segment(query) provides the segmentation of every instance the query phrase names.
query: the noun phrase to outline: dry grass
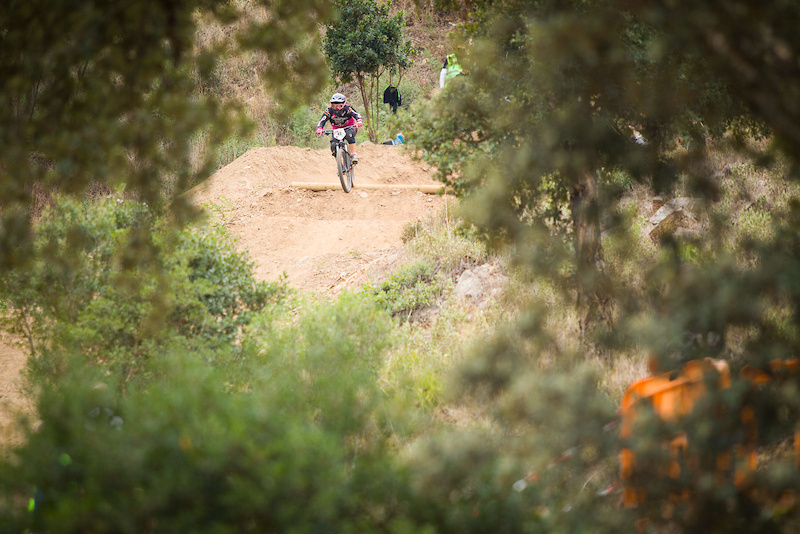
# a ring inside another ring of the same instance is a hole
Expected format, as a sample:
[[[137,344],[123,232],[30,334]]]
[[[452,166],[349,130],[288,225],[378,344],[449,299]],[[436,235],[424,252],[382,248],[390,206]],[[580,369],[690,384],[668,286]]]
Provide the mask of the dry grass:
[[[238,154],[241,150],[255,146],[289,145],[296,146],[314,146],[313,126],[318,121],[328,97],[333,92],[342,92],[350,97],[356,108],[363,112],[363,103],[355,82],[343,85],[331,84],[312,100],[307,108],[297,111],[289,121],[277,121],[274,116],[276,102],[261,77],[270,59],[263,53],[239,50],[234,37],[249,23],[267,21],[269,12],[251,0],[234,0],[233,5],[245,15],[236,23],[224,25],[210,18],[200,19],[196,52],[219,49],[219,64],[210,79],[203,81],[201,89],[241,108],[254,126],[251,137],[232,139],[222,148],[228,156],[223,154],[219,159],[220,166],[228,163],[230,154]],[[444,56],[448,50],[447,35],[455,26],[445,16],[435,10],[432,4],[418,7],[411,1],[391,4],[391,14],[404,11],[407,24],[404,37],[410,40],[418,51],[412,58],[412,66],[403,73],[401,79],[384,75],[379,82],[381,87],[390,83],[396,84],[403,83],[405,108],[416,98],[429,98],[438,88],[438,76]],[[202,135],[193,141],[196,156],[192,159],[195,169],[200,167],[200,156],[211,149]],[[381,119],[381,127],[376,134],[380,139],[385,136],[394,137],[385,119]],[[379,106],[381,116],[388,117],[386,106]],[[321,26],[319,30],[324,33],[325,28]]]
[[[269,113],[273,103],[260,76],[265,71],[268,60],[267,55],[256,51],[243,52],[236,49],[235,36],[249,24],[268,20],[269,14],[266,9],[248,0],[235,0],[233,5],[244,14],[240,20],[232,24],[223,25],[214,20],[206,19],[201,21],[197,38],[197,49],[208,50],[218,47],[234,52],[223,57],[218,66],[213,79],[214,85],[205,85],[204,90],[212,92],[226,101],[234,101],[242,104],[249,118],[255,122],[259,132],[270,131],[274,126],[269,120]]]
[[[279,126],[271,122],[270,115],[274,103],[260,77],[268,62],[267,55],[253,51],[234,53],[221,61],[213,80],[214,84],[205,86],[204,90],[211,91],[225,100],[240,102],[256,125],[258,134],[268,139],[280,137]],[[435,11],[432,5],[417,8],[414,2],[404,1],[392,4],[391,14],[404,10],[407,25],[404,36],[411,41],[419,53],[412,57],[414,65],[403,74],[402,80],[431,92],[438,86],[438,79],[441,63],[448,50],[447,35],[455,26],[441,14]],[[212,19],[201,20],[197,41],[198,50],[205,50],[220,46],[235,51],[234,36],[249,23],[268,20],[269,12],[250,0],[234,0],[234,4],[245,16],[235,24],[223,25]],[[328,92],[338,90],[353,95],[358,95],[355,83],[342,86],[332,86],[326,89],[324,97]],[[324,33],[324,26],[319,30]]]
[[[455,29],[455,25],[441,15],[434,15],[425,11],[419,12],[406,11],[407,15],[406,22],[405,37],[410,40],[419,53],[412,57],[413,64],[403,76],[406,81],[422,88],[431,96],[439,87],[438,83],[439,75],[445,57],[451,50],[447,34]]]
[[[636,381],[651,374],[648,368],[648,359],[644,352],[625,355],[618,355],[610,360],[593,360],[589,363],[598,370],[601,379],[598,385],[603,390],[616,402],[620,402],[627,389]]]

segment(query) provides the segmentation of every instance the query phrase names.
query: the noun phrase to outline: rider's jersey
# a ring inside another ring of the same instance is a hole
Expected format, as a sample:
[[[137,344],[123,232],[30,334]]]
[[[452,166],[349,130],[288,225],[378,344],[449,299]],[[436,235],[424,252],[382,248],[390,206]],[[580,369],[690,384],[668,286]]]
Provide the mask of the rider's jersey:
[[[345,104],[342,109],[336,110],[330,107],[323,113],[322,117],[317,126],[317,127],[322,128],[328,120],[330,120],[332,128],[335,129],[343,128],[349,126],[354,125],[356,121],[363,118],[360,114],[347,104]]]

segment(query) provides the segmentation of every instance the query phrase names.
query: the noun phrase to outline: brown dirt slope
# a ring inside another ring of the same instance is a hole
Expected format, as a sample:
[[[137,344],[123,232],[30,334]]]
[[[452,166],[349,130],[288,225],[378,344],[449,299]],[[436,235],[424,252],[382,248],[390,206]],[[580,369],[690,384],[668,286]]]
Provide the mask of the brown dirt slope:
[[[4,332],[0,332],[0,445],[7,443],[17,443],[22,437],[21,431],[13,426],[15,413],[23,411],[31,412],[32,407],[22,394],[20,381],[27,356],[19,339]]]
[[[377,145],[365,141],[356,148],[360,161],[355,170],[355,187],[348,195],[341,188],[317,192],[292,186],[292,183],[324,182],[338,185],[335,162],[328,151],[290,147],[254,148],[187,193],[196,204],[206,207],[207,211],[218,218],[238,240],[238,248],[247,251],[255,264],[255,275],[258,280],[277,281],[284,275],[291,287],[332,295],[345,287],[356,285],[383,272],[400,258],[402,229],[410,222],[438,212],[442,207],[446,197],[390,186],[395,185],[436,185],[430,168],[412,160],[402,146]],[[358,189],[359,184],[382,184],[390,187],[377,190]]]

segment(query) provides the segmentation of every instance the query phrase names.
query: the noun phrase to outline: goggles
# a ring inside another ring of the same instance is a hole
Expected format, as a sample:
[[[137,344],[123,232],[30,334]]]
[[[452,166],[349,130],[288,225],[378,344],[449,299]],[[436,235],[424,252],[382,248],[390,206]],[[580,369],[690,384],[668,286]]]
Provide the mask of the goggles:
[[[343,103],[333,103],[335,104],[331,104],[332,108],[336,110],[342,110],[345,104]]]

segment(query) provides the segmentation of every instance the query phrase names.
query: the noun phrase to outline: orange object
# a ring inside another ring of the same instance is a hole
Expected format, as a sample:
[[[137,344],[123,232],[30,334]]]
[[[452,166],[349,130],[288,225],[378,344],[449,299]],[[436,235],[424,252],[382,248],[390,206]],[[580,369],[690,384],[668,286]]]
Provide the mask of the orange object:
[[[621,437],[630,438],[638,407],[642,401],[651,403],[657,415],[666,421],[673,421],[690,414],[696,401],[706,393],[706,379],[709,373],[717,373],[717,385],[721,388],[728,388],[731,383],[730,371],[726,362],[707,358],[686,363],[681,370],[641,379],[629,387],[622,400]],[[748,442],[735,448],[736,457],[745,459],[743,468],[734,472],[734,484],[741,485],[746,479],[748,473],[752,473],[757,467],[756,445],[757,441],[756,417],[752,407],[745,407],[741,413],[741,422],[750,429]],[[800,368],[800,359],[787,360],[776,360],[770,363],[768,371],[745,366],[740,376],[756,385],[768,383],[776,376],[796,373]],[[633,450],[622,448],[620,474],[623,485],[623,504],[628,507],[634,507],[645,499],[644,491],[625,483],[634,473],[636,459]],[[681,434],[670,440],[669,447],[674,459],[666,469],[670,477],[677,478],[680,474],[680,458],[687,445],[686,434]],[[732,452],[720,454],[717,459],[717,468],[720,473],[728,473],[734,465]],[[795,433],[795,463],[800,466],[800,433]]]
[[[790,360],[774,360],[769,363],[768,370],[762,370],[746,365],[741,371],[740,376],[756,385],[760,385],[770,382],[778,375],[794,375],[800,368],[800,360],[796,359]]]
[[[800,368],[800,359],[795,359],[786,360],[774,360],[770,362],[767,370],[763,370],[746,365],[741,371],[740,376],[756,385],[763,385],[781,376],[788,376],[796,374]],[[795,466],[800,469],[800,431],[795,431],[794,439]],[[743,421],[745,416],[743,412]]]
[[[726,361],[707,359],[690,361],[684,365],[680,372],[667,373],[639,380],[629,387],[622,400],[622,413],[621,434],[622,438],[629,438],[636,418],[637,406],[643,401],[651,402],[656,413],[664,420],[672,421],[690,413],[696,401],[706,393],[705,376],[711,372],[717,372],[720,387],[730,387],[730,373]],[[635,506],[644,499],[643,490],[625,484],[625,480],[630,478],[635,468],[636,460],[633,451],[624,448],[621,453],[621,477],[623,481],[623,505],[630,507]],[[686,436],[682,434],[675,437],[668,445],[676,458],[686,446]],[[670,476],[677,478],[680,474],[680,465],[677,460],[670,463],[668,470]]]

